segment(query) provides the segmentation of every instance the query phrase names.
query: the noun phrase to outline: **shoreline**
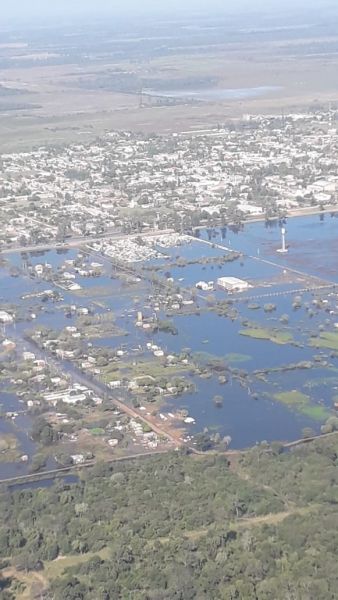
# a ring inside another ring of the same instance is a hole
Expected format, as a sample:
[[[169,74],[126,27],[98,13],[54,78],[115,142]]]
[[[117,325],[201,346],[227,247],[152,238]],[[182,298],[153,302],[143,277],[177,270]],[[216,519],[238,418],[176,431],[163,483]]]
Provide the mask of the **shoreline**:
[[[338,204],[332,205],[325,207],[322,210],[319,205],[311,207],[299,208],[291,209],[286,212],[286,218],[297,218],[307,216],[311,216],[319,214],[324,214],[332,212],[338,212]],[[244,224],[254,222],[259,222],[267,220],[262,216],[257,215],[247,219],[244,222]],[[273,221],[278,219],[278,217],[270,219]]]
[[[286,211],[286,218],[296,218],[308,216],[313,216],[319,214],[326,214],[331,212],[338,213],[338,204],[325,207],[322,210],[318,205],[309,207],[301,208],[297,208]],[[251,216],[244,218],[242,223],[244,226],[247,224],[259,222],[265,222],[267,218],[263,215],[257,215]],[[193,227],[193,230],[199,230],[214,229],[222,225],[209,226],[205,225]],[[277,221],[280,219],[276,216],[277,217],[273,217],[268,221]],[[226,227],[233,225],[233,223],[229,223]]]
[[[25,252],[29,253],[34,252],[46,252],[52,250],[61,250],[66,251],[75,248],[79,248],[90,241],[95,241],[107,238],[117,241],[139,237],[141,235],[134,233],[125,235],[112,232],[106,233],[100,236],[86,237],[74,239],[70,239],[64,243],[54,242],[32,246],[8,247],[0,248],[0,257],[8,254]],[[325,207],[322,210],[318,205],[310,207],[291,209],[286,212],[286,218],[296,218],[321,214],[326,214],[332,212],[338,212],[338,204]],[[167,229],[163,230],[159,229],[158,230],[144,231],[140,237],[154,237],[174,233],[176,232],[172,229]],[[256,215],[243,219],[243,225],[258,222],[263,222],[267,220],[264,215]],[[220,227],[220,225],[210,227],[207,225],[200,225],[192,228],[194,231]],[[278,217],[273,217],[269,221],[278,221]]]

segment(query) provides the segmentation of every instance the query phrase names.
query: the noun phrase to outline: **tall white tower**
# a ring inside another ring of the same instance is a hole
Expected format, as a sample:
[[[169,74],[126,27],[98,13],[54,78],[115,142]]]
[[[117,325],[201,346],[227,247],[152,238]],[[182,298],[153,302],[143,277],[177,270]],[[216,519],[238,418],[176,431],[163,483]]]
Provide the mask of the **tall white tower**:
[[[286,249],[285,237],[286,231],[284,227],[282,227],[281,230],[282,242],[282,246],[281,248],[277,250],[277,252],[282,253],[287,253],[288,251],[287,247]]]

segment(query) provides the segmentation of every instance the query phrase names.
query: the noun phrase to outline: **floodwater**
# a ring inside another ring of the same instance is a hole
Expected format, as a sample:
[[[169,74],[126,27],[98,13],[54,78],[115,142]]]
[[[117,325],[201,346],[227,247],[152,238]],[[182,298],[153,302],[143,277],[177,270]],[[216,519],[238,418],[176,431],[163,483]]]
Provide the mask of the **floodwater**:
[[[0,418],[0,434],[9,434],[13,435],[17,438],[19,446],[19,451],[21,455],[26,455],[30,458],[28,462],[20,462],[13,464],[12,463],[0,462],[0,479],[11,477],[18,475],[24,475],[28,473],[29,466],[32,456],[36,450],[36,446],[29,436],[29,432],[32,425],[32,421],[28,416],[21,414],[24,409],[24,405],[19,400],[15,394],[10,393],[0,390],[0,407],[2,412],[12,412],[19,413],[19,416],[14,419]]]
[[[320,277],[330,282],[338,282],[337,254],[338,248],[338,212],[289,218],[284,225],[286,232],[286,243],[289,249],[288,253],[284,254],[277,253],[277,249],[281,247],[281,236],[280,227],[277,220],[267,227],[264,222],[248,223],[243,229],[237,232],[225,227],[222,232],[219,228],[214,231],[201,230],[201,237],[234,250],[238,250],[256,258],[271,260],[283,267],[288,267],[302,271],[310,275]]]
[[[157,91],[149,88],[144,90],[144,94],[155,97],[161,97],[181,99],[191,99],[208,102],[227,101],[243,100],[248,99],[253,99],[269,95],[282,89],[278,86],[267,86],[261,86],[246,88],[210,88],[190,90],[188,89],[166,90]]]
[[[197,422],[186,429],[191,435],[206,428],[232,437],[232,447],[246,447],[263,440],[290,440],[301,437],[302,428],[311,427],[318,432],[324,419],[317,420],[277,401],[274,396],[281,391],[298,391],[309,396],[311,406],[326,408],[329,416],[338,388],[338,359],[328,350],[319,350],[308,345],[311,333],[320,327],[332,332],[338,319],[338,296],[334,289],[321,293],[331,307],[331,311],[312,309],[316,292],[302,292],[302,305],[297,311],[293,307],[294,296],[285,294],[260,301],[257,309],[250,308],[250,302],[243,302],[240,297],[233,297],[238,316],[233,320],[204,310],[207,293],[199,299],[200,314],[168,316],[160,311],[160,318],[171,318],[178,329],[178,336],[164,333],[150,334],[135,326],[136,310],[142,310],[145,316],[152,314],[148,299],[153,292],[149,286],[143,284],[128,289],[119,281],[110,277],[108,269],[102,277],[89,280],[76,279],[88,291],[84,297],[62,291],[62,303],[45,303],[33,324],[24,322],[17,324],[17,332],[40,324],[57,330],[74,323],[74,318],[65,318],[61,305],[73,303],[83,307],[90,306],[96,311],[101,311],[100,304],[114,312],[117,325],[129,335],[92,340],[93,345],[127,349],[130,360],[135,360],[134,348],[141,346],[145,357],[151,357],[145,343],[151,341],[169,353],[178,353],[187,348],[202,362],[215,357],[225,360],[232,368],[246,371],[245,384],[233,377],[223,386],[215,374],[208,380],[187,374],[196,386],[196,392],[167,399],[166,404],[161,410],[164,414],[184,407]],[[236,276],[250,281],[254,287],[245,295],[281,292],[291,289],[306,287],[298,271],[330,283],[338,283],[337,251],[338,247],[338,220],[335,215],[326,214],[288,219],[285,225],[289,252],[283,255],[276,253],[282,240],[278,224],[267,228],[263,222],[247,224],[242,231],[235,232],[228,228],[200,231],[200,238],[218,245],[213,247],[197,239],[190,244],[166,250],[170,258],[148,262],[163,267],[162,276],[166,270],[183,289],[190,290],[198,280],[214,281],[221,276]],[[54,288],[52,283],[33,280],[26,277],[12,278],[6,268],[0,269],[2,302],[17,302],[23,293]],[[294,341],[283,345],[241,335],[247,321],[263,328],[287,331]],[[188,264],[182,267],[170,266],[177,256],[190,261],[199,257],[221,256],[229,248],[243,252],[242,259],[220,265]],[[265,381],[256,377],[255,371],[278,368],[303,361],[314,361],[319,354],[322,362],[318,368],[268,372]],[[73,250],[66,254],[47,252],[42,256],[29,256],[32,263],[47,262],[57,266],[77,253]],[[28,467],[0,464],[0,476],[14,474]],[[23,313],[32,307],[41,302],[33,299],[21,301]],[[1,401],[7,411],[14,398],[0,392]],[[105,295],[91,297],[90,290],[98,286],[106,289]],[[7,256],[11,264],[20,267],[22,256]],[[293,269],[294,281],[282,280],[287,269]],[[273,312],[265,313],[264,302],[273,302],[276,306]],[[28,440],[22,438],[22,453],[31,453],[35,450],[27,447]],[[215,406],[213,399],[216,394],[223,397],[222,407]],[[227,299],[226,294],[218,290],[215,294],[217,299]],[[280,320],[286,314],[290,322],[282,326]],[[319,280],[313,279],[312,284],[318,284]],[[10,338],[10,327],[6,333]]]

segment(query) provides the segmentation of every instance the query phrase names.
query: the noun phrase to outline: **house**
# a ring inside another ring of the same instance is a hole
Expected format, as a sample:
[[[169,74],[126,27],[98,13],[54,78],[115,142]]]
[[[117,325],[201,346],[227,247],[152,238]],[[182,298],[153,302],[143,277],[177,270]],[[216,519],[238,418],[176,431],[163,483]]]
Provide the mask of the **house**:
[[[0,323],[6,324],[10,324],[13,323],[14,319],[12,315],[7,312],[3,310],[0,310]]]
[[[23,352],[23,359],[24,361],[35,360],[35,354],[31,352]]]
[[[109,382],[109,387],[112,389],[116,389],[121,387],[122,383],[120,380],[115,380],[117,381],[113,381]]]

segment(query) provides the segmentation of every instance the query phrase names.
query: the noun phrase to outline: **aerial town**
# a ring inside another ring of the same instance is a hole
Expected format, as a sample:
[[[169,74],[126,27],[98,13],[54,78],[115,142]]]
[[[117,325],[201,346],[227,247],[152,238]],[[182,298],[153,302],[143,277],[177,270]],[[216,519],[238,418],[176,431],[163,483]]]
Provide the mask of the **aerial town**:
[[[143,136],[130,133],[108,133],[94,143],[42,148],[30,153],[3,154],[1,160],[1,184],[0,193],[1,217],[0,248],[6,248],[60,243],[83,238],[172,229],[178,232],[190,231],[199,226],[214,224],[240,223],[251,218],[269,218],[317,206],[326,207],[337,202],[337,145],[336,112],[291,114],[280,117],[247,116],[242,120],[210,130],[176,134]]]
[[[338,600],[337,554],[338,538],[338,2],[333,0],[142,0],[12,0],[1,4],[0,41],[0,514],[0,600]]]
[[[290,217],[316,219],[323,224],[336,215],[338,198],[336,114],[331,111],[275,116],[250,117],[210,130],[164,136],[109,133],[92,144],[42,148],[31,152],[2,155],[0,259],[1,292],[0,385],[9,400],[1,411],[8,431],[2,441],[2,462],[8,474],[13,461],[20,475],[146,453],[161,452],[184,446],[195,452],[249,445],[281,435],[273,429],[264,402],[284,409],[288,425],[283,442],[300,435],[300,425],[295,423],[295,412],[305,427],[316,433],[336,427],[337,400],[313,400],[304,378],[302,391],[285,391],[278,377],[297,370],[301,375],[314,366],[333,369],[325,348],[334,355],[338,347],[337,332],[338,300],[331,271],[309,269],[296,254],[301,234],[292,228]],[[261,401],[256,425],[245,435],[236,423],[243,409],[240,403]],[[255,350],[265,344],[284,346],[270,365],[266,351],[261,361]],[[213,318],[228,324],[220,341],[215,334],[223,325],[212,325]],[[207,396],[211,404],[208,410],[197,409]],[[248,360],[255,360],[254,369],[246,368]],[[301,319],[311,317],[311,327]]]

